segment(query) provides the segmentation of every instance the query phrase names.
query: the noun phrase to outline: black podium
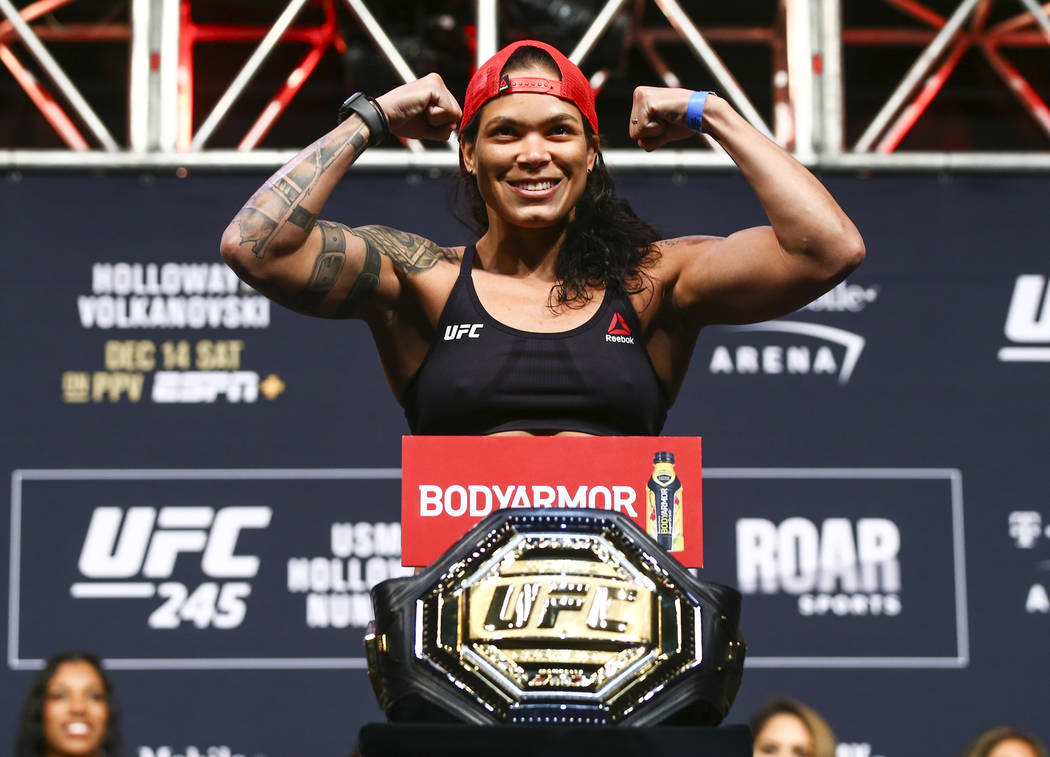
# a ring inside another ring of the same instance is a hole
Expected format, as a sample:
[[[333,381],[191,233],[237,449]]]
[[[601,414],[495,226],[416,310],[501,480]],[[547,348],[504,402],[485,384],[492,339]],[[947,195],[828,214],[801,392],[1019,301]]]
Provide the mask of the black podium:
[[[533,726],[488,726],[409,724],[368,724],[360,730],[354,754],[365,757],[523,757],[660,757],[752,757],[752,743],[750,731],[746,726],[738,725],[713,728],[691,727]]]

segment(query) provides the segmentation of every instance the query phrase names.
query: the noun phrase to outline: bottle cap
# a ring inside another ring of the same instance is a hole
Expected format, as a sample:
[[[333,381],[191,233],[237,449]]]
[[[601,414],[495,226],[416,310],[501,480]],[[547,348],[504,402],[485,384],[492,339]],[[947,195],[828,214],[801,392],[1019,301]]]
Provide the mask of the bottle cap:
[[[674,453],[664,451],[655,453],[653,463],[669,463],[673,464],[675,462]]]

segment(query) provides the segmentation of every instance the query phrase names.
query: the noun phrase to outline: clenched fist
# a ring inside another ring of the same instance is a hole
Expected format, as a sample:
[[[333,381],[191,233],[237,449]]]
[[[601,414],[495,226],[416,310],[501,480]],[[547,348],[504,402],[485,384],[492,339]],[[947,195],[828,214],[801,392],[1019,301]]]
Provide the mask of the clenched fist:
[[[687,125],[686,118],[689,101],[694,92],[688,89],[641,86],[635,89],[629,127],[629,134],[645,151],[652,151],[669,142],[686,138],[696,133]]]
[[[399,137],[443,141],[448,139],[461,118],[462,112],[460,106],[437,73],[430,73],[424,77],[391,90],[377,99],[388,119],[391,133]]]

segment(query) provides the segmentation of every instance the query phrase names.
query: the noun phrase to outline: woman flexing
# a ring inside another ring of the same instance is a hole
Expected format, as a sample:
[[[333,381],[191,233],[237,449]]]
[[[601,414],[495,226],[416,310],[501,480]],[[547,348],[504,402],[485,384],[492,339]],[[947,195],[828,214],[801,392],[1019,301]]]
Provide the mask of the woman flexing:
[[[436,73],[399,87],[372,101],[360,95],[347,102],[348,118],[281,168],[252,197],[224,231],[221,248],[225,261],[248,283],[277,302],[309,315],[365,320],[371,330],[389,382],[415,434],[658,434],[683,380],[699,331],[708,324],[757,322],[789,313],[829,290],[861,262],[865,253],[860,233],[819,181],[790,155],[756,131],[719,96],[682,89],[641,87],[635,90],[628,132],[645,151],[704,130],[728,152],[753,188],[771,223],[724,237],[694,236],[663,240],[616,195],[601,157],[593,92],[581,71],[557,50],[539,41],[522,41],[506,47],[481,67],[469,83],[462,110]],[[458,125],[463,169],[482,234],[475,245],[444,247],[414,234],[378,226],[351,227],[317,218],[335,186],[362,152],[389,132],[401,137],[445,140]]]

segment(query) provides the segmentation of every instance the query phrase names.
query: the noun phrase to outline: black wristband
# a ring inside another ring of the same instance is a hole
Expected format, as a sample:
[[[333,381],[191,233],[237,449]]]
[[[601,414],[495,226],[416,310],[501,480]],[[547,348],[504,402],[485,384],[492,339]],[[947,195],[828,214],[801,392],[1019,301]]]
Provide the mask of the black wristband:
[[[385,114],[377,101],[361,92],[357,92],[349,97],[340,107],[338,113],[338,122],[342,123],[352,113],[356,113],[364,122],[369,130],[368,146],[380,144],[389,135],[389,124]]]

